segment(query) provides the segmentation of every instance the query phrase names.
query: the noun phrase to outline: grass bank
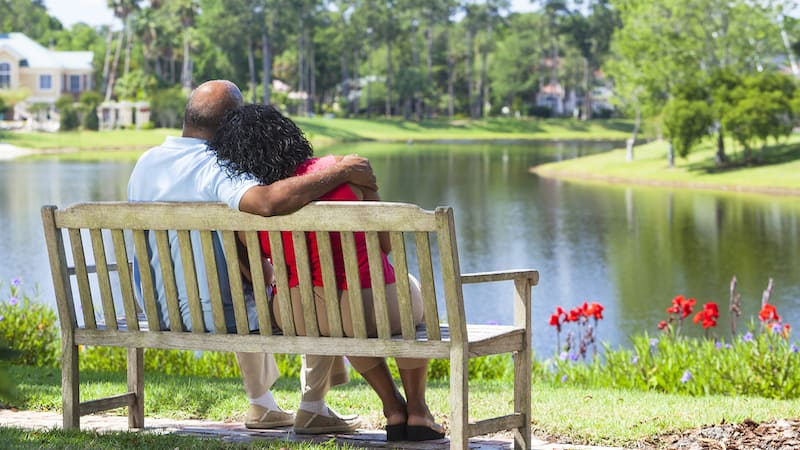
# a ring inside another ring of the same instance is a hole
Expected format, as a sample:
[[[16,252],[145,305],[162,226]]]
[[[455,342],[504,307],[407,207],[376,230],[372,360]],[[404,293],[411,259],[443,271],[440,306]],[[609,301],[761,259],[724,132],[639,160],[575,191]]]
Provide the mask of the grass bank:
[[[621,149],[565,161],[549,163],[534,167],[531,171],[542,176],[581,180],[661,186],[670,186],[731,191],[743,191],[800,195],[800,135],[794,134],[786,142],[766,147],[762,153],[756,151],[755,156],[761,160],[754,164],[744,164],[741,150],[730,143],[726,147],[731,160],[729,167],[719,168],[714,162],[715,146],[711,141],[705,142],[689,154],[687,158],[676,157],[675,167],[669,168],[667,162],[667,144],[663,141],[657,141],[636,147],[634,161],[626,161],[626,151]]]
[[[760,421],[797,416],[797,402],[745,397],[723,396],[695,397],[610,389],[586,389],[571,387],[555,387],[535,382],[532,390],[533,426],[536,436],[551,437],[566,443],[636,447],[638,443],[669,431],[691,429],[706,424],[724,422],[739,422],[747,418]],[[240,379],[202,378],[146,373],[146,417],[190,418],[200,417],[216,420],[242,420],[246,403]],[[21,409],[40,410],[59,410],[61,402],[60,370],[13,366],[10,374],[13,379],[20,380],[19,389],[23,400],[16,405]],[[356,379],[347,385],[332,390],[326,398],[334,408],[344,413],[358,413],[370,429],[383,425],[379,400],[362,380]],[[507,383],[471,382],[471,405],[479,416],[508,412],[513,398]],[[103,373],[81,372],[81,398],[90,399],[125,391],[126,383],[123,373]],[[429,386],[428,400],[436,419],[447,424],[449,385],[439,381]],[[279,403],[289,408],[295,408],[299,401],[299,380],[282,377],[272,389]],[[152,448],[186,447],[175,442],[171,447],[147,447]],[[8,431],[0,431],[0,439]]]
[[[320,148],[336,143],[363,141],[398,141],[509,140],[623,140],[630,134],[631,124],[624,120],[601,120],[585,122],[560,119],[545,120],[527,119],[490,119],[474,121],[460,120],[455,121],[431,120],[418,122],[386,119],[364,120],[360,119],[312,118],[294,117],[314,145]],[[166,135],[178,135],[181,131],[173,129],[155,129],[151,130],[121,130],[94,132],[82,131],[52,133],[38,132],[7,132],[0,135],[0,141],[19,147],[37,150],[78,150],[82,152],[110,155],[114,152],[124,156],[126,151],[138,152],[161,143]]]

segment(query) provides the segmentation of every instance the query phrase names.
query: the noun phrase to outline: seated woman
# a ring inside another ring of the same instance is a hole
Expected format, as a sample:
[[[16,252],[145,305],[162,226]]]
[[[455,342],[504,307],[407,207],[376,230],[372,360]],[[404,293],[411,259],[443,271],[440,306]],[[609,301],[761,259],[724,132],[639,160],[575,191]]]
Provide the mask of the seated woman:
[[[313,150],[301,131],[294,123],[270,105],[245,105],[230,114],[210,143],[210,148],[216,153],[221,165],[233,175],[248,174],[264,184],[270,184],[280,179],[321,169],[336,162],[336,157],[312,158]],[[387,440],[430,440],[444,437],[444,429],[434,421],[425,400],[428,359],[396,358],[400,376],[406,396],[405,400],[391,377],[384,358],[350,356],[348,360],[373,388],[381,400],[386,421]],[[354,233],[360,269],[361,290],[368,332],[372,336],[377,336],[373,296],[364,233]],[[307,233],[310,263],[319,330],[322,335],[330,335],[325,304],[321,269],[315,233]],[[345,272],[339,233],[330,234],[343,328],[346,335],[353,336],[353,331]],[[295,327],[298,335],[305,335],[305,329],[297,269],[290,233],[282,233],[284,253],[288,267],[289,288],[293,306]],[[379,233],[388,310],[393,334],[401,332],[400,317],[394,271],[386,256],[391,251],[388,236]],[[380,200],[376,191],[363,191],[353,186],[342,185],[323,196],[319,200]],[[410,282],[414,321],[422,324],[422,301],[418,283],[411,277]],[[265,256],[270,254],[268,234],[262,231],[260,238]],[[280,314],[278,302],[273,302],[274,316],[280,327]]]

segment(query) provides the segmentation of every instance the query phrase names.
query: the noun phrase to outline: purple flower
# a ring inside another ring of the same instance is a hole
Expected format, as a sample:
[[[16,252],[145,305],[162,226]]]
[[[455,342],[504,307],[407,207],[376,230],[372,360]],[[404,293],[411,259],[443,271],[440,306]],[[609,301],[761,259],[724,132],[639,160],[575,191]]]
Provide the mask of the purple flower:
[[[2,315],[0,315],[0,321],[1,323],[4,319],[4,316]]]
[[[680,380],[680,382],[684,384],[691,380],[692,379],[692,375],[690,371],[687,369],[684,373]]]
[[[579,358],[579,356],[577,352],[569,355],[570,359],[573,361],[577,361]]]
[[[637,355],[634,355],[631,359],[631,361],[630,361],[632,365],[637,365],[639,359]]]
[[[790,346],[790,351],[794,353],[796,353],[800,352],[800,348],[798,346],[796,342]],[[0,320],[2,320],[2,316],[0,316]]]
[[[19,278],[15,278],[11,280],[11,285],[15,287],[19,287],[22,283],[21,279]]]
[[[723,346],[722,342],[718,341],[716,341],[715,344],[715,348],[718,350],[723,348]]]
[[[568,377],[565,373],[563,376],[562,374],[561,381],[562,383],[567,381]]]
[[[753,335],[751,332],[747,332],[746,334],[742,336],[742,340],[745,342],[751,342],[753,339]]]
[[[563,361],[565,361],[569,356],[567,352],[561,352],[559,355],[559,359]]]
[[[780,333],[782,330],[781,324],[775,323],[772,326],[772,331],[775,333]]]
[[[9,298],[8,303],[12,306],[13,306],[17,305],[18,301],[19,300],[15,297],[10,297],[10,300]]]
[[[650,341],[650,346],[652,347],[656,347],[658,345],[659,341],[657,338],[652,338]]]

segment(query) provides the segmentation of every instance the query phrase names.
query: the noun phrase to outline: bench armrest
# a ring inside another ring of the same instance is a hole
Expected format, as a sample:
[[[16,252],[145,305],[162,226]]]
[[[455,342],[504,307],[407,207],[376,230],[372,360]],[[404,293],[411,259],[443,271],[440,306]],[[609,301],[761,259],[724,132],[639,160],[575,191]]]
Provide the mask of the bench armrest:
[[[503,281],[523,279],[529,279],[532,286],[538,284],[539,274],[537,270],[525,269],[521,270],[510,270],[461,274],[461,280],[462,284],[489,282]]]

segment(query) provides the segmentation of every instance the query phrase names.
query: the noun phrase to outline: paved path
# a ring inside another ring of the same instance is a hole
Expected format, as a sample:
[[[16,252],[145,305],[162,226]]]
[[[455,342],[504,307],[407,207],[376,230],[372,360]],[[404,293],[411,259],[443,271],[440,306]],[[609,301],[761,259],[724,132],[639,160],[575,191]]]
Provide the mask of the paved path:
[[[445,439],[420,443],[406,442],[395,445],[388,444],[385,439],[385,433],[380,430],[359,430],[359,434],[347,435],[328,435],[310,436],[296,435],[288,428],[258,431],[246,429],[241,423],[198,420],[178,420],[145,417],[145,431],[155,433],[172,433],[217,439],[228,442],[250,442],[260,439],[279,439],[300,442],[328,442],[333,438],[340,443],[362,448],[400,448],[412,450],[430,450],[449,449],[449,441]],[[28,429],[49,429],[61,427],[62,419],[60,414],[52,412],[18,411],[0,409],[0,426]],[[127,431],[127,416],[95,415],[81,417],[81,428],[85,430],[106,431]],[[511,440],[504,437],[483,437],[470,439],[469,450],[504,450],[513,448]],[[619,448],[571,445],[552,443],[534,437],[531,442],[534,450],[611,450]]]

